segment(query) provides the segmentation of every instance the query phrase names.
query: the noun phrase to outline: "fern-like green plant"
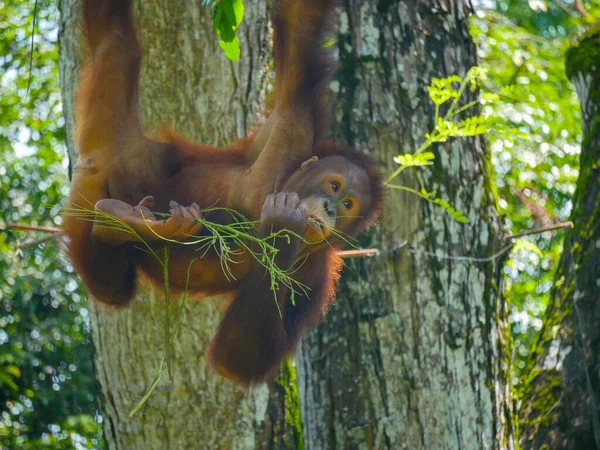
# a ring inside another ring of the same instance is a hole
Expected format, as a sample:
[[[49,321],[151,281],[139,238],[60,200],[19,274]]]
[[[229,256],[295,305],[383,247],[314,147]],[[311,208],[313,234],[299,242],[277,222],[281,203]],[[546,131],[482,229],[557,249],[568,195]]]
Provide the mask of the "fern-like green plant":
[[[472,91],[479,87],[486,78],[485,70],[479,67],[472,67],[467,73],[464,78],[454,75],[444,78],[432,78],[430,85],[427,89],[429,96],[435,106],[434,129],[424,135],[425,140],[415,152],[397,155],[394,160],[399,166],[390,176],[385,183],[388,187],[409,192],[431,203],[441,207],[458,222],[468,222],[468,218],[461,212],[452,207],[447,201],[435,197],[436,191],[418,190],[401,185],[392,183],[405,169],[413,167],[422,167],[432,165],[435,158],[434,153],[425,151],[432,145],[436,143],[446,142],[449,138],[474,136],[486,133],[495,122],[493,118],[481,114],[458,120],[458,116],[481,102],[489,102],[498,100],[500,95],[485,92],[477,99],[458,108],[459,103],[467,87]],[[452,100],[444,117],[440,117],[440,106]]]

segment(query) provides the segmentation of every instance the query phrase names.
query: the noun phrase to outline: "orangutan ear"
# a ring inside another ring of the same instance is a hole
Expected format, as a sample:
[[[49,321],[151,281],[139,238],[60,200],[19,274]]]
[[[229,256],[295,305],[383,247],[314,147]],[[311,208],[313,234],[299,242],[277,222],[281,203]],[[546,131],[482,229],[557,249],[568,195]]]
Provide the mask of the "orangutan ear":
[[[312,164],[318,161],[320,159],[316,156],[312,156],[312,157],[305,161],[301,164],[300,169],[302,172],[306,172],[307,168]]]

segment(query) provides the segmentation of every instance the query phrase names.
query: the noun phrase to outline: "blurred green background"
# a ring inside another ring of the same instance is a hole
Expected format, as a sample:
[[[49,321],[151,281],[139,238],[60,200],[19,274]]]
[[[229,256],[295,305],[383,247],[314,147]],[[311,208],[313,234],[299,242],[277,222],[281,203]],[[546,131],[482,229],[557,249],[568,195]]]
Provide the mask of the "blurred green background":
[[[85,295],[54,240],[37,243],[46,233],[5,229],[9,223],[61,227],[61,212],[68,190],[68,163],[58,77],[58,13],[56,0],[0,0],[0,230],[0,376],[0,445],[4,448],[38,449],[103,448],[98,400],[99,390],[93,375],[93,354]],[[501,214],[507,229],[513,233],[568,220],[578,169],[580,133],[580,111],[578,101],[564,72],[564,56],[570,42],[596,17],[600,17],[600,0],[583,2],[587,12],[576,11],[573,1],[496,1],[475,0],[476,13],[472,19],[472,34],[478,46],[481,66],[489,70],[488,91],[502,93],[501,101],[484,107],[484,113],[496,115],[528,136],[527,140],[493,132],[488,135]],[[562,232],[526,237],[517,243],[505,268],[512,335],[514,340],[513,385],[518,397],[521,377],[528,369],[527,355],[541,325],[561,248]]]

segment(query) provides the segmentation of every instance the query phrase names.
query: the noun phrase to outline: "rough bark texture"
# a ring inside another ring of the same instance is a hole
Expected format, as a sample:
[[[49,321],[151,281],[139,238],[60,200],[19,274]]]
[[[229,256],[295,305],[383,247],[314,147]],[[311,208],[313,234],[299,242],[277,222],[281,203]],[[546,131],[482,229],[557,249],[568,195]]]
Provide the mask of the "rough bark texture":
[[[567,53],[566,63],[567,73],[577,91],[581,105],[583,121],[583,136],[580,163],[580,173],[573,201],[572,221],[575,227],[566,234],[563,254],[555,277],[555,281],[540,338],[532,355],[534,365],[523,400],[524,405],[521,409],[521,444],[524,449],[600,449],[600,188],[600,27],[596,26],[582,37]]]
[[[180,331],[175,341],[173,360],[173,382],[169,383],[166,371],[159,386],[143,408],[131,419],[128,413],[142,397],[157,371],[163,346],[164,302],[159,294],[144,293],[127,309],[110,313],[90,303],[91,321],[95,346],[97,374],[104,396],[104,430],[107,444],[110,449],[279,448],[295,447],[301,436],[297,392],[293,388],[295,375],[288,365],[270,389],[265,386],[247,393],[209,371],[205,363],[205,351],[221,316],[221,299],[188,302]],[[224,58],[212,28],[212,8],[202,8],[199,2],[167,0],[137,2],[136,10],[138,26],[145,52],[141,77],[142,114],[148,131],[156,133],[162,124],[170,125],[189,138],[215,145],[223,145],[245,135],[256,121],[266,81],[270,42],[266,1],[247,2],[243,26],[238,32],[242,48],[240,60],[234,65]],[[76,0],[62,0],[61,47],[61,81],[68,135],[72,137],[74,90],[82,56],[78,22],[80,13]],[[71,156],[76,156],[70,139]]]
[[[493,190],[490,183],[489,156],[481,139],[457,139],[434,148],[436,158],[431,170],[407,170],[401,183],[436,191],[438,196],[450,202],[470,219],[470,224],[460,225],[441,209],[409,194],[390,191],[380,232],[363,240],[362,245],[380,248],[385,253],[381,257],[350,260],[345,270],[335,305],[319,329],[304,340],[297,365],[307,449],[476,449],[514,448],[506,375],[508,356],[505,348],[506,308],[499,294],[499,259],[488,262],[446,259],[444,255],[486,258],[502,248]],[[334,134],[376,155],[389,174],[396,167],[392,160],[395,155],[415,151],[431,128],[435,110],[425,90],[431,78],[465,74],[476,63],[475,48],[469,33],[470,4],[462,0],[388,1],[345,0],[340,21],[338,48],[343,68],[333,85],[338,97]]]

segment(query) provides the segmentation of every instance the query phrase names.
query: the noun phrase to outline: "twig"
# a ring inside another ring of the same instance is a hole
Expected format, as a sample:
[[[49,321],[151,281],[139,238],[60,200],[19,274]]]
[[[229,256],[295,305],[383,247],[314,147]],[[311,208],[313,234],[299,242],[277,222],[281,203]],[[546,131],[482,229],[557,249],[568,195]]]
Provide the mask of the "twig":
[[[531,213],[539,226],[544,227],[551,225],[554,221],[552,216],[548,210],[534,201],[533,199],[527,196],[523,189],[515,188],[516,189],[511,189],[519,199]]]
[[[30,55],[29,74],[25,98],[27,99],[30,90],[32,79],[33,61],[33,57],[35,38],[35,29],[37,20],[37,16],[38,0],[36,0],[34,4],[34,8],[32,24],[32,29],[31,44]]]
[[[572,17],[576,17],[577,16],[577,12],[573,10],[566,5],[561,2],[562,1],[556,0],[552,0],[554,4],[564,11],[566,13]]]
[[[475,262],[488,262],[493,260],[507,251],[514,245],[511,243],[492,256],[480,258],[465,256],[440,255],[436,253],[421,250],[411,247],[409,251],[416,254],[419,253],[434,257],[441,259],[457,260]],[[524,236],[540,234],[547,232],[573,227],[573,223],[569,221],[548,226],[520,232],[506,237],[506,240],[513,240]],[[342,251],[338,251],[338,255],[345,259],[350,258],[378,256],[396,251],[398,249],[392,249],[388,251],[384,251],[374,248],[362,249]],[[402,246],[406,245],[405,241]]]
[[[8,223],[6,229],[12,229],[26,231],[37,231],[49,233],[59,233],[63,231],[60,228],[52,227],[35,226],[27,225],[23,225],[12,223]]]
[[[380,250],[375,248],[370,248],[368,249],[361,249],[341,251],[337,252],[338,256],[345,259],[349,258],[353,258],[371,256],[377,256],[380,254]]]
[[[29,241],[19,245],[18,246],[19,249],[25,249],[34,247],[48,241],[60,238],[63,234],[62,232],[58,232],[51,234],[39,239],[31,241]]]
[[[488,16],[492,16],[496,21],[501,22],[508,27],[518,32],[521,40],[531,40],[538,43],[542,44],[546,44],[547,40],[541,38],[530,33],[525,32],[522,28],[515,24],[509,19],[505,16],[496,12],[496,11],[484,8],[483,10]]]
[[[516,239],[521,237],[530,235],[541,234],[548,231],[552,231],[560,229],[569,228],[573,228],[573,224],[570,220],[566,222],[563,222],[553,225],[520,232],[515,234],[510,235],[505,239]]]
[[[479,262],[483,263],[490,262],[494,260],[508,251],[511,250],[514,245],[512,242],[511,244],[507,245],[492,255],[488,257],[457,256],[451,255],[440,254],[423,250],[420,250],[412,247],[408,250],[414,254],[423,254],[434,258],[440,260],[449,260],[469,262],[474,263]]]
[[[574,3],[574,9],[582,16],[591,18],[592,14],[587,11],[584,5],[582,0],[575,0]]]

